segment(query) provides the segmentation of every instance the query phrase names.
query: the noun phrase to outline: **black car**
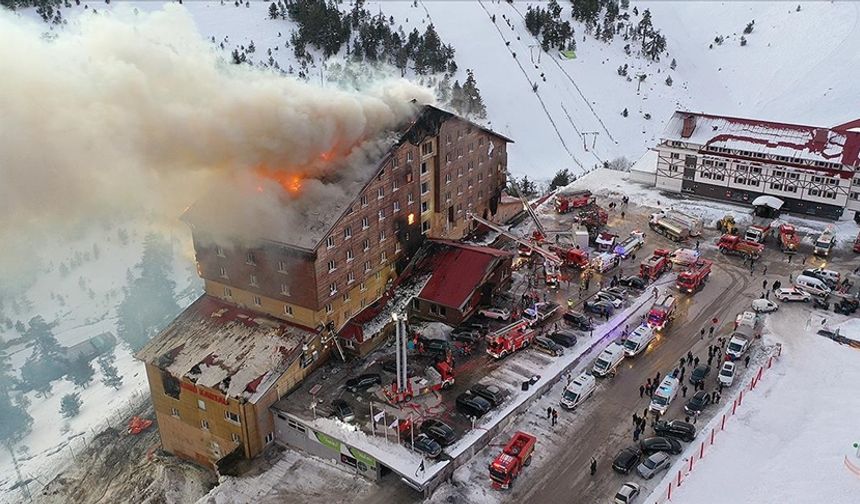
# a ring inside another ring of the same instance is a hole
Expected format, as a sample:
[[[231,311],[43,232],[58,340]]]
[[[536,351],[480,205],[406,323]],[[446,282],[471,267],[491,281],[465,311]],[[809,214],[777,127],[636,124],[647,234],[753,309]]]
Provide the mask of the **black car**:
[[[563,347],[548,338],[542,337],[535,337],[532,343],[532,347],[541,352],[555,357],[563,355],[564,351]]]
[[[478,331],[482,336],[487,334],[489,331],[489,325],[485,323],[475,322],[469,322],[469,323],[459,327],[463,328],[467,328],[474,331]]]
[[[493,384],[486,384],[478,383],[473,385],[470,390],[472,394],[476,395],[486,400],[494,407],[498,407],[507,398],[507,391],[498,386]]]
[[[382,370],[396,375],[396,359],[390,359],[382,362],[381,366]],[[414,376],[414,371],[411,365],[407,365],[407,376]]]
[[[830,303],[824,299],[816,296],[812,298],[812,303],[813,307],[817,309],[821,309],[825,311],[828,311],[830,307]]]
[[[603,315],[605,314],[610,315],[613,313],[614,308],[611,302],[605,301],[585,301],[583,304],[584,309],[588,312]]]
[[[850,315],[857,311],[858,307],[860,307],[860,302],[856,299],[850,299],[846,298],[837,303],[834,303],[834,312],[846,315]]]
[[[639,290],[643,290],[648,286],[648,281],[638,276],[628,276],[623,278],[619,279],[619,285]]]
[[[628,447],[621,450],[616,456],[613,461],[612,468],[617,472],[623,474],[627,474],[638,465],[641,455],[640,451],[635,447]]]
[[[358,391],[367,389],[372,386],[381,384],[381,378],[379,374],[363,374],[346,381],[345,386],[346,389],[353,393]]]
[[[695,426],[686,422],[676,420],[667,422],[665,421],[657,421],[653,426],[655,433],[659,436],[680,439],[681,441],[690,442],[695,438],[696,430]]]
[[[429,436],[425,434],[420,434],[414,438],[414,442],[411,441],[416,451],[418,451],[426,455],[430,458],[436,458],[440,456],[442,452],[442,449],[439,443]]]
[[[710,366],[702,364],[694,368],[690,375],[689,380],[690,383],[695,385],[704,381],[710,372]]]
[[[589,317],[581,313],[573,311],[568,311],[562,317],[565,322],[569,325],[580,330],[587,331],[593,328],[593,326]]]
[[[333,414],[338,417],[342,421],[346,422],[350,422],[355,419],[353,410],[344,399],[337,399],[332,401],[331,406],[332,406]]]
[[[687,402],[684,407],[686,412],[689,414],[693,414],[700,413],[710,402],[710,394],[701,390],[695,393]]]
[[[456,397],[456,406],[457,410],[467,416],[474,417],[480,417],[489,412],[492,408],[492,404],[487,400],[470,392],[466,392]]]
[[[679,454],[682,450],[682,446],[678,440],[672,438],[656,436],[640,440],[639,447],[642,452],[647,456],[657,452],[664,452],[670,454]]]
[[[577,342],[577,338],[575,334],[571,331],[565,330],[561,330],[556,332],[551,333],[548,337],[553,341],[558,344],[566,348],[574,347]]]
[[[447,446],[453,443],[456,438],[456,434],[452,427],[438,419],[432,418],[428,418],[423,421],[419,429],[421,433],[425,434],[433,439],[442,446]]]
[[[448,341],[444,339],[428,338],[420,335],[419,340],[423,352],[427,353],[444,354],[450,349],[450,345]]]

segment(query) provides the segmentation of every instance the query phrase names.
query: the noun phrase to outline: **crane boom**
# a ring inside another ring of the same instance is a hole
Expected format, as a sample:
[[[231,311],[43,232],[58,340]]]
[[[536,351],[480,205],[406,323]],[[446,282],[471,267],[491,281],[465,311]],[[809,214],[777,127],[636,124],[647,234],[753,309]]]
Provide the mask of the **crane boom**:
[[[552,252],[541,247],[526,239],[517,236],[500,226],[477,216],[471,213],[466,213],[466,219],[472,219],[501,234],[529,248],[538,253],[553,264],[562,265],[563,263],[562,259]]]
[[[519,186],[509,173],[506,173],[508,181],[510,182],[516,191],[518,196],[521,200],[527,212],[535,223],[537,229],[540,234],[545,237],[546,236],[546,232],[543,226],[540,222],[536,214],[529,203],[525,198],[522,191]]]

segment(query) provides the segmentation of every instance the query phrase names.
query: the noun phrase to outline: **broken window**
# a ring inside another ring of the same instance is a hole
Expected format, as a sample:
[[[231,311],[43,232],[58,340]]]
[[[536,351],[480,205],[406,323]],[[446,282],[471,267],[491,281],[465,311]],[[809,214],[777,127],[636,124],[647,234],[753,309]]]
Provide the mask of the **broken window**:
[[[180,394],[181,390],[180,381],[176,378],[166,372],[162,372],[161,374],[163,389],[165,394],[175,399],[179,399]]]

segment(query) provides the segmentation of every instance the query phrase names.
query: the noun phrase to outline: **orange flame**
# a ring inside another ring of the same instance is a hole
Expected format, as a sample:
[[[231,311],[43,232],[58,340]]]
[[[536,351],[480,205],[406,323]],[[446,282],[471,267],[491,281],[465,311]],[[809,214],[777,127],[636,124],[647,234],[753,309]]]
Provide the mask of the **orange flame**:
[[[300,191],[302,183],[302,176],[295,174],[287,173],[277,170],[272,170],[262,166],[255,170],[256,174],[262,178],[270,179],[276,182],[287,191],[294,194],[298,193]],[[262,193],[263,189],[262,186],[258,186],[257,191]]]

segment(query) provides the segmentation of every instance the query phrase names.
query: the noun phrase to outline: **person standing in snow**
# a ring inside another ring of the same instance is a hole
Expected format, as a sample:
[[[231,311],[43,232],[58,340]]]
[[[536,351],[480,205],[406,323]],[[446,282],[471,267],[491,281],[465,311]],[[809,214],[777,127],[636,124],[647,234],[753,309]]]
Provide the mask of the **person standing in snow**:
[[[591,459],[590,468],[590,472],[591,476],[594,476],[596,472],[597,468],[597,462],[596,460],[593,456]]]
[[[745,359],[745,368],[749,368],[748,367],[750,361],[750,357],[748,354]]]
[[[640,398],[643,398],[645,387],[642,385],[641,384],[639,388]]]
[[[686,397],[687,391],[687,387],[688,386],[684,385],[682,387],[682,397]]]

